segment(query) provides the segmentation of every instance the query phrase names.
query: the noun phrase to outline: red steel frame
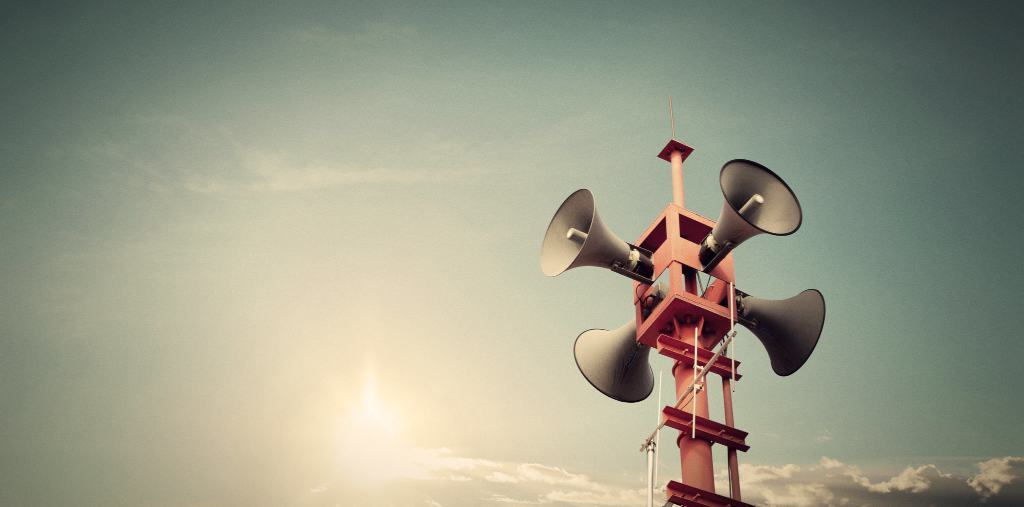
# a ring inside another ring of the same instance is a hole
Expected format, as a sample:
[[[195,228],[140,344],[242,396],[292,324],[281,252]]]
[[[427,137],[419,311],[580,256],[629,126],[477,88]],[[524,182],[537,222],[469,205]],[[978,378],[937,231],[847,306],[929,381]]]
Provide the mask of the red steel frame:
[[[709,274],[717,279],[702,295],[698,290],[697,273],[701,267],[698,257],[699,243],[714,228],[715,222],[685,209],[683,195],[682,163],[694,149],[673,139],[658,156],[672,164],[673,200],[634,244],[654,252],[655,280],[667,269],[669,274],[669,295],[644,319],[641,303],[651,291],[651,286],[636,301],[637,341],[656,349],[659,353],[675,360],[672,372],[675,379],[677,397],[693,382],[695,375],[694,360],[700,368],[712,358],[714,348],[730,330],[730,307],[728,292],[735,280],[731,253]],[[742,377],[733,370],[733,362],[721,355],[708,371],[721,376],[726,420],[724,424],[709,419],[707,389],[695,391],[688,402],[678,409],[672,406],[664,407],[662,414],[665,425],[681,431],[677,441],[681,456],[682,482],[668,481],[667,492],[670,502],[687,507],[748,507],[740,499],[737,451],[747,451],[746,433],[734,427],[730,380]],[[715,494],[712,443],[727,446],[730,483],[729,497]],[[634,294],[638,294],[641,284],[634,281]]]

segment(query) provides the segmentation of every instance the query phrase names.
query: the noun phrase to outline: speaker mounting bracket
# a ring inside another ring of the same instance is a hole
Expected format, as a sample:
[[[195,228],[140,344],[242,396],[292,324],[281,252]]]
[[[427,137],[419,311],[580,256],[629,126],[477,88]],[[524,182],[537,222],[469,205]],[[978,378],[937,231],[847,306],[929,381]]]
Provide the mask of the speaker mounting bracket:
[[[701,271],[708,275],[733,249],[734,245],[730,242],[726,241],[715,257],[711,259],[707,265],[703,266]]]
[[[614,265],[608,269],[616,273],[620,274],[643,284],[650,286],[654,286],[654,280],[651,278],[645,277],[633,271],[625,269],[619,265]],[[633,250],[638,251],[649,259],[653,257],[654,253],[647,249],[628,243],[626,244]]]

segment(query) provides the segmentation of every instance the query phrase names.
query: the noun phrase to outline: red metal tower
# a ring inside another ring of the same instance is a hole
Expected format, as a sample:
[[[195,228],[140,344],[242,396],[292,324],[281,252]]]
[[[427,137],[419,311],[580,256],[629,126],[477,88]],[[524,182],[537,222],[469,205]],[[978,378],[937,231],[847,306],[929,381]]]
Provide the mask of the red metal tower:
[[[735,282],[731,252],[709,274],[717,280],[700,293],[697,274],[702,268],[698,255],[701,242],[711,231],[716,222],[684,209],[682,163],[694,149],[673,139],[665,147],[658,156],[672,164],[673,200],[636,242],[637,246],[653,252],[654,280],[668,270],[669,292],[664,301],[644,318],[643,301],[656,288],[634,281],[634,293],[641,296],[636,301],[637,341],[675,360],[672,370],[678,399],[683,396],[701,369],[714,357],[713,349],[725,338],[736,318],[734,299],[731,295]],[[681,405],[663,407],[662,418],[664,425],[681,431],[677,441],[680,451],[682,475],[681,482],[669,481],[666,491],[670,503],[690,507],[744,507],[750,505],[741,502],[737,456],[737,450],[748,451],[745,441],[747,433],[735,428],[731,395],[731,382],[741,377],[734,369],[740,364],[719,355],[708,371],[721,377],[726,421],[722,423],[710,420],[706,385],[694,390]],[[711,447],[714,443],[722,445],[728,449],[729,496],[715,494],[713,461]]]

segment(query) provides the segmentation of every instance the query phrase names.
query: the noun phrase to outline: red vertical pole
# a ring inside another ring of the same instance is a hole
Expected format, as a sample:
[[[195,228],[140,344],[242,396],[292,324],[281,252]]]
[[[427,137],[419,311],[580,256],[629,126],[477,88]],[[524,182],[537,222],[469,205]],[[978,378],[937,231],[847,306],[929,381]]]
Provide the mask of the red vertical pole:
[[[693,151],[690,147],[675,140],[674,137],[657,156],[671,164],[673,203],[666,211],[661,242],[668,241],[673,242],[671,260],[663,269],[668,272],[670,291],[675,294],[688,293],[699,298],[698,267],[685,261],[676,250],[675,243],[693,242],[694,238],[685,237],[681,222],[685,216],[688,224],[701,221],[685,210],[683,186],[682,161]],[[693,416],[709,420],[708,389],[693,390],[686,403],[677,408],[693,414],[678,422],[685,428],[677,439],[680,455],[682,485],[708,493],[715,494],[714,471],[711,440],[693,437],[697,432]],[[682,308],[672,310],[671,334],[676,341],[688,345],[696,341],[697,351],[707,352],[714,337],[701,335],[705,319],[699,311],[691,312]],[[699,370],[693,365],[676,360],[671,371],[675,381],[677,399],[693,382]],[[732,452],[730,456],[731,477],[738,481],[736,454]],[[695,505],[711,505],[691,498],[683,498]],[[730,492],[738,496],[738,482],[730,488]],[[689,353],[678,349],[674,354],[680,354],[688,360]],[[732,417],[731,396],[728,403],[730,418]],[[657,332],[669,334],[667,327]],[[716,325],[720,331],[723,326],[720,322]],[[664,354],[674,358],[680,355]],[[698,362],[699,352],[693,359]],[[659,240],[653,240],[660,245]]]
[[[680,207],[684,207],[683,181],[682,164],[682,153],[678,150],[673,150],[670,155],[673,189],[673,203]]]
[[[682,477],[682,483],[711,492],[715,490],[711,442],[700,438],[692,438],[691,431],[682,431],[676,441],[680,450]],[[681,395],[697,376],[693,367],[676,361],[672,371],[675,381],[677,398]],[[679,408],[705,418],[709,418],[707,390],[694,390],[691,396],[691,401]],[[674,333],[678,340],[692,342],[701,322],[680,322],[677,318]]]

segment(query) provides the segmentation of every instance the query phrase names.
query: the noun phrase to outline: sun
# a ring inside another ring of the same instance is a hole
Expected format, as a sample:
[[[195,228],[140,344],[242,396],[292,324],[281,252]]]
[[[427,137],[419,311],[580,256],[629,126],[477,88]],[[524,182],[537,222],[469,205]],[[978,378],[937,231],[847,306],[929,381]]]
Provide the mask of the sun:
[[[349,412],[343,420],[339,431],[340,461],[342,471],[346,478],[356,483],[372,485],[395,479],[402,476],[407,453],[404,448],[402,440],[402,427],[398,415],[381,401],[378,395],[375,380],[371,373],[367,378],[361,402],[350,408]]]

